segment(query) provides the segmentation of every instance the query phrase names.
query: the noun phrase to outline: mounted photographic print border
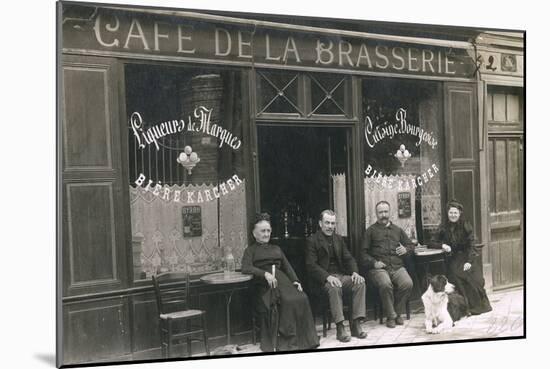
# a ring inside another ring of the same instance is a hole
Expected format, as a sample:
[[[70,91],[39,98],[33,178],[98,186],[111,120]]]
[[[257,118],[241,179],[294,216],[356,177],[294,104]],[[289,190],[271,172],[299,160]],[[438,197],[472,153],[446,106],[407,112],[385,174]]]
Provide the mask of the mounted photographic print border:
[[[73,366],[333,350],[517,338],[525,338],[525,203],[525,133],[524,52],[525,32],[443,26],[131,6],[62,1],[58,5],[58,347],[57,366]]]

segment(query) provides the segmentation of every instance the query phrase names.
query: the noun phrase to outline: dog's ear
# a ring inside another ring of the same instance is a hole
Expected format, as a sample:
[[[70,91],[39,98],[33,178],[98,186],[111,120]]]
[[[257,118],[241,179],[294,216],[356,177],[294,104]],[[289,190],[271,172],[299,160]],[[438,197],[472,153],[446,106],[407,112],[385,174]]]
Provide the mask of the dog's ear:
[[[432,284],[432,275],[429,273],[428,273],[425,275],[426,283],[428,286]]]

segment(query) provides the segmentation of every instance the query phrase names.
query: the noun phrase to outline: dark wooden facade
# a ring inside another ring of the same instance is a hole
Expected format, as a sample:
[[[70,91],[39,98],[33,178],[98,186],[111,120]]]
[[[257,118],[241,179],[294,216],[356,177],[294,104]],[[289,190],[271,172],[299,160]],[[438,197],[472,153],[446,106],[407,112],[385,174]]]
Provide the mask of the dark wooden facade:
[[[483,136],[481,142],[482,146],[480,171],[482,175],[481,190],[488,195],[483,200],[482,209],[488,209],[482,215],[482,222],[487,246],[484,251],[484,261],[487,267],[486,277],[494,289],[499,289],[523,285],[525,273],[525,238],[524,228],[525,206],[525,153],[524,144],[526,123],[525,117],[524,68],[524,35],[520,33],[494,32],[487,31],[477,37],[479,52],[485,62],[480,69],[481,73],[479,85],[483,98],[480,104],[481,115],[480,125]]]
[[[447,155],[446,159],[447,170],[448,198],[461,198],[466,216],[473,224],[477,241],[481,239],[480,213],[479,170],[479,149],[477,101],[477,88],[476,84],[456,83],[449,82],[444,85],[445,101],[445,119]]]
[[[64,353],[63,360],[65,364],[104,360],[129,360],[137,358],[160,358],[160,351],[157,307],[150,281],[133,281],[128,191],[126,136],[122,87],[122,62],[115,59],[84,56],[63,56],[62,63],[63,91],[71,91],[63,95],[61,111],[62,159],[63,245],[61,249],[63,261],[62,309]],[[196,277],[192,287],[193,306],[208,310],[208,331],[213,345],[220,344],[225,337],[225,298],[218,287],[206,287]],[[234,294],[231,306],[232,332],[235,341],[250,339],[251,325],[247,285],[240,285]]]
[[[128,59],[115,53],[63,49],[60,65],[60,86],[59,137],[61,181],[58,186],[61,199],[61,272],[62,284],[61,293],[63,354],[60,364],[157,358],[161,356],[156,306],[150,281],[134,281],[130,221],[128,182],[127,118],[124,103],[124,64]],[[484,212],[481,205],[485,195],[481,189],[479,111],[479,83],[473,76],[469,79],[438,78],[443,87],[447,188],[442,201],[455,196],[459,188],[468,218],[474,222],[478,242],[482,244],[488,241],[483,228]],[[249,217],[259,209],[256,126],[270,123],[344,127],[348,130],[350,182],[348,186],[352,199],[348,210],[350,247],[356,253],[365,219],[363,183],[363,119],[361,111],[361,82],[359,74],[349,76],[351,117],[343,119],[294,119],[273,115],[266,117],[258,116],[256,110],[256,70],[242,66],[243,87],[247,94],[242,109],[247,125],[245,140],[251,143],[246,149],[247,208]],[[225,300],[218,287],[208,287],[196,280],[192,284],[192,295],[196,306],[208,311],[208,330],[214,347],[225,342]],[[243,284],[234,295],[231,307],[233,341],[251,342],[250,306],[247,287]],[[138,56],[144,62],[162,64],[161,58]],[[495,138],[490,144],[496,154],[499,143]],[[168,62],[189,63],[185,58]],[[518,149],[517,143],[509,142],[510,147]]]

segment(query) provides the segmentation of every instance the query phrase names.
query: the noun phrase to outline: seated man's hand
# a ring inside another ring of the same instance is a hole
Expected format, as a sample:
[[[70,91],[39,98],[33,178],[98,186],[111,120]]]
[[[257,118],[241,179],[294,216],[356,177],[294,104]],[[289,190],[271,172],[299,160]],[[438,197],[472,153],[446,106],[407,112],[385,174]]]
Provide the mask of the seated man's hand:
[[[364,283],[365,279],[360,275],[358,273],[354,272],[351,276],[352,282],[355,284],[359,284]]]
[[[450,246],[446,244],[443,244],[442,247],[443,250],[448,253],[452,251],[450,250],[452,250]]]
[[[297,289],[298,291],[303,292],[303,289],[300,283],[298,282],[293,282],[293,284]]]
[[[401,256],[407,253],[407,249],[402,245],[400,245],[396,248],[396,252],[398,256]]]
[[[326,280],[332,287],[342,287],[342,283],[341,282],[338,278],[331,275],[329,275]]]
[[[381,269],[386,267],[385,263],[384,263],[380,261],[376,261],[374,264],[374,268],[377,269]]]

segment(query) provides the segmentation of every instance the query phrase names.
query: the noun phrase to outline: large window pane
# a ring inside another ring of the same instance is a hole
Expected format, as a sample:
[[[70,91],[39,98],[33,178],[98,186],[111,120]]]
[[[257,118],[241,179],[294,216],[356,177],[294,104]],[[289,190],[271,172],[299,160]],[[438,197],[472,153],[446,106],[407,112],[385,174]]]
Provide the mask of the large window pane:
[[[246,243],[246,215],[245,184],[243,165],[243,122],[240,72],[225,69],[181,68],[152,65],[127,65],[125,72],[127,97],[126,104],[129,125],[128,129],[130,201],[132,232],[134,279],[148,278],[158,272],[180,270],[196,273],[210,272],[221,268],[223,255],[230,249],[236,261],[240,262]]]
[[[443,162],[444,153],[442,92],[440,83],[368,78],[363,80],[363,116],[365,120],[364,145],[365,181],[365,196],[366,228],[376,221],[375,204],[382,200],[389,202],[391,209],[391,219],[413,237],[417,237],[422,242],[427,242],[431,234],[441,222],[441,206],[442,190],[446,185],[441,175],[444,171]]]

